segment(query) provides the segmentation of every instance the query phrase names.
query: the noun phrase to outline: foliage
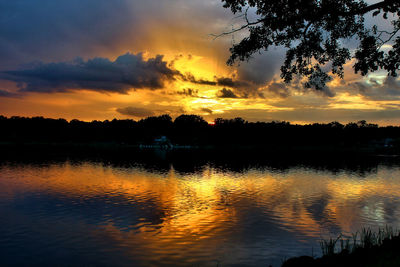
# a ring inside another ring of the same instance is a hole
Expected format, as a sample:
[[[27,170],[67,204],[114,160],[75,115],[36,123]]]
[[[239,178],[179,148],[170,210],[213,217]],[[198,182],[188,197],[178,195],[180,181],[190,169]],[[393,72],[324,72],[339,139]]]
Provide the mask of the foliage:
[[[249,35],[230,48],[231,54],[228,64],[232,64],[238,60],[247,60],[255,53],[262,50],[267,50],[272,46],[282,46],[287,48],[286,58],[281,68],[281,76],[286,83],[292,82],[294,74],[307,77],[306,87],[322,90],[331,78],[329,72],[342,78],[344,73],[344,64],[351,59],[355,59],[354,70],[364,75],[382,68],[393,76],[397,76],[400,66],[400,37],[397,33],[400,29],[400,0],[386,0],[373,4],[369,4],[363,0],[276,0],[272,1],[262,0],[222,0],[224,8],[230,8],[233,13],[240,13],[245,19],[244,25],[230,32],[221,34],[228,34],[245,29],[249,29]],[[381,29],[375,25],[371,28],[366,25],[365,20],[366,15],[371,12],[375,20],[379,15],[386,21],[390,21],[392,25],[392,30]],[[350,47],[345,47],[344,40],[353,40],[358,38],[358,46],[353,54]],[[382,45],[391,43],[392,47],[389,51],[383,52]],[[249,10],[255,10],[256,16],[255,21],[249,18]]]
[[[178,127],[189,128],[194,128],[205,127],[209,124],[200,116],[196,115],[188,115],[184,114],[179,116],[175,119],[174,124],[178,126]]]
[[[400,148],[400,127],[387,126],[383,127],[369,123],[363,120],[355,123],[342,124],[338,122],[323,124],[294,125],[287,122],[248,122],[241,118],[227,119],[217,118],[214,125],[209,125],[200,115],[179,115],[174,121],[169,115],[153,116],[138,121],[130,120],[111,120],[86,122],[77,120],[67,121],[63,119],[50,119],[39,117],[28,118],[24,117],[8,117],[0,116],[0,142],[11,143],[71,143],[75,144],[84,143],[113,143],[137,145],[142,144],[152,144],[157,137],[165,136],[174,144],[207,146],[231,148],[240,147],[255,147],[278,150],[295,148],[302,149],[361,149],[375,150],[380,149],[379,153],[398,153]]]

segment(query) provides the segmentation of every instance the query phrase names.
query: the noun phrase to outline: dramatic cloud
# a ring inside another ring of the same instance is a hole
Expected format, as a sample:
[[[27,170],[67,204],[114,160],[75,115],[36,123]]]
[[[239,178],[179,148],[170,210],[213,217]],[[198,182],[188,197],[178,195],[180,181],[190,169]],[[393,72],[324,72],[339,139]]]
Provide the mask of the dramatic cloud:
[[[105,0],[36,0],[20,0],[16,1],[0,0],[0,6],[2,13],[0,23],[1,40],[0,45],[0,70],[14,68],[20,64],[37,60],[44,61],[60,61],[71,60],[76,55],[84,55],[89,58],[99,55],[114,56],[123,51],[134,49],[136,51],[147,51],[164,54],[172,50],[182,54],[182,47],[193,47],[192,51],[196,54],[209,43],[211,38],[207,34],[221,32],[223,28],[230,25],[229,21],[233,14],[229,10],[222,8],[222,3],[218,1],[178,0],[165,1],[155,0],[119,0],[115,1]],[[220,49],[222,41],[220,40],[213,45],[219,49],[209,49],[208,53],[218,55],[223,59],[229,52]],[[206,27],[203,21],[207,21]]]
[[[183,113],[199,113],[211,120],[216,116],[242,116],[246,119],[255,120],[283,119],[288,120],[353,120],[350,114],[359,114],[359,118],[386,118],[400,116],[397,112],[400,100],[399,79],[387,78],[379,73],[366,77],[355,75],[350,63],[346,68],[343,84],[337,81],[332,82],[322,91],[304,88],[304,81],[295,78],[291,84],[283,84],[280,78],[280,67],[285,57],[285,47],[274,47],[255,55],[247,62],[239,62],[233,66],[226,66],[230,47],[248,34],[246,30],[213,40],[210,35],[228,31],[246,21],[236,16],[228,9],[223,8],[221,1],[181,0],[149,0],[145,1],[135,0],[36,0],[0,0],[1,16],[0,27],[0,114],[12,115],[65,117],[90,120],[129,116],[140,117],[168,113],[174,116]],[[94,92],[123,94],[136,89],[135,95],[98,94]],[[31,92],[66,92],[62,94],[25,94]],[[127,51],[146,52],[145,56],[138,54],[129,54],[118,57]],[[384,19],[379,28],[386,29],[391,25]],[[345,43],[352,49],[356,48],[357,40]],[[370,109],[370,113],[357,110],[361,108]],[[340,113],[336,108],[349,109]],[[76,56],[82,56],[82,59],[73,61]],[[41,62],[29,66],[29,62]],[[325,114],[330,118],[321,118]]]
[[[161,55],[145,60],[141,53],[135,54],[128,53],[120,56],[114,61],[104,58],[96,58],[85,61],[79,58],[73,62],[49,63],[42,63],[34,64],[31,68],[20,70],[2,72],[0,78],[18,83],[20,91],[31,92],[64,92],[70,90],[75,90],[84,89],[103,92],[127,93],[130,89],[140,89],[144,88],[153,89],[158,89],[163,88],[166,81],[172,81],[179,72],[169,68]]]
[[[123,108],[117,108],[116,111],[121,114],[124,115],[135,117],[146,117],[155,115],[155,113],[151,110],[143,108],[137,107],[127,107]]]
[[[230,94],[226,97],[235,98],[231,96],[236,94],[236,97],[246,98],[250,97],[257,98],[264,98],[264,96],[259,85],[253,83],[245,80],[235,79],[228,77],[219,77],[215,76],[213,80],[197,79],[194,75],[190,73],[186,73],[185,75],[180,75],[181,79],[191,83],[200,85],[219,86],[232,88],[233,90],[224,91],[228,89],[221,89],[222,95],[218,97],[224,97],[224,93]]]
[[[396,77],[388,76],[383,79],[370,78],[366,80],[352,83],[344,89],[350,90],[348,89],[355,89],[356,93],[358,93],[370,100],[380,101],[385,100],[400,100],[400,80],[395,78]]]
[[[38,1],[24,0],[12,1],[0,0],[0,5],[2,12],[0,23],[1,40],[0,45],[0,69],[35,60],[64,60],[78,54],[88,55],[113,48],[115,44],[122,41],[123,32],[128,32],[131,25],[138,21],[134,15],[133,6],[129,1],[87,0],[83,1],[77,0],[42,0]]]
[[[233,91],[229,89],[224,88],[219,91],[218,90],[217,97],[222,98],[238,98],[238,97]]]

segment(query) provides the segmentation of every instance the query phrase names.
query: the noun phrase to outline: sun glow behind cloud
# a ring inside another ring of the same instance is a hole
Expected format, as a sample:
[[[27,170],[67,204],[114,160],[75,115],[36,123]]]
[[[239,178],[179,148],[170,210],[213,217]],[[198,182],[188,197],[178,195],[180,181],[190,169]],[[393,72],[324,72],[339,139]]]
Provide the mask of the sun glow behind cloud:
[[[99,5],[79,5],[74,2],[60,1],[57,8],[63,8],[67,14],[57,17],[51,15],[55,6],[49,5],[44,10],[33,6],[31,11],[23,10],[19,13],[14,13],[19,7],[9,3],[15,10],[9,9],[7,14],[13,24],[0,23],[0,27],[9,29],[3,39],[14,43],[14,50],[5,45],[1,53],[0,71],[19,71],[32,61],[50,64],[61,62],[71,62],[78,56],[85,62],[95,58],[107,59],[112,62],[129,51],[134,55],[142,54],[144,63],[160,54],[166,65],[165,71],[178,71],[181,75],[171,74],[168,79],[160,78],[159,83],[154,84],[154,79],[131,81],[122,88],[114,87],[99,91],[105,83],[84,83],[75,77],[68,85],[55,87],[49,82],[19,93],[18,85],[34,81],[21,77],[0,77],[0,114],[7,115],[61,117],[69,119],[98,120],[121,118],[139,119],[148,115],[159,115],[167,113],[174,117],[183,113],[200,114],[210,121],[217,117],[240,117],[253,121],[285,120],[302,123],[338,121],[345,122],[364,119],[382,124],[398,124],[400,100],[400,79],[387,79],[386,75],[379,72],[364,77],[354,74],[351,61],[345,67],[345,80],[335,79],[329,83],[329,91],[324,93],[305,89],[300,81],[286,86],[280,79],[279,69],[285,51],[279,47],[236,66],[226,66],[231,43],[240,37],[242,33],[215,39],[209,34],[224,32],[240,22],[217,1],[174,0],[167,3],[151,0],[145,3],[137,1],[120,1],[111,9],[108,2],[101,0]],[[63,28],[70,13],[83,20],[74,22],[68,31]],[[56,35],[48,35],[48,24],[57,29]],[[91,20],[95,13],[103,15],[104,20]],[[29,31],[18,31],[22,25],[28,25]],[[29,41],[29,45],[19,40],[23,38]],[[46,19],[46,24],[41,23],[40,18]],[[102,29],[94,31],[88,29]]]

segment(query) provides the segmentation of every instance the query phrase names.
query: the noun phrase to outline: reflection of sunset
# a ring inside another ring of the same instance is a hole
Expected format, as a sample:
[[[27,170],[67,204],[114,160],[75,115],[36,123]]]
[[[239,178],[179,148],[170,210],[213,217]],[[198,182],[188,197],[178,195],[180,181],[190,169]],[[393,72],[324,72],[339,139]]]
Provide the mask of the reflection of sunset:
[[[62,164],[30,165],[3,165],[0,170],[0,196],[3,200],[28,201],[33,205],[27,215],[20,208],[7,211],[12,218],[20,218],[20,222],[33,220],[35,229],[47,223],[41,221],[43,211],[56,218],[62,218],[63,224],[69,224],[65,233],[67,238],[83,231],[98,244],[117,248],[134,261],[144,262],[148,265],[156,265],[160,262],[167,264],[197,264],[201,261],[203,266],[215,266],[214,259],[228,264],[249,258],[254,249],[267,246],[266,255],[260,254],[260,258],[291,254],[293,250],[299,249],[299,241],[306,250],[319,238],[340,232],[348,234],[357,230],[362,226],[384,226],[388,224],[395,227],[399,224],[398,217],[400,211],[395,201],[399,196],[400,182],[396,179],[399,170],[382,168],[362,176],[343,172],[333,174],[327,171],[318,171],[302,168],[294,168],[284,172],[275,172],[267,170],[253,169],[238,173],[206,167],[197,172],[183,174],[172,167],[168,172],[153,172],[137,167],[119,167],[89,162],[78,164],[67,162]],[[52,235],[59,223],[42,229]],[[236,244],[242,247],[242,254],[235,249]],[[46,201],[45,210],[41,205],[38,201]],[[278,252],[283,247],[287,248],[287,252]],[[155,264],[149,262],[150,257]],[[205,255],[204,261],[200,260]]]
[[[246,202],[261,212],[266,211],[272,212],[272,216],[285,228],[304,235],[318,237],[328,224],[334,224],[345,232],[352,231],[355,225],[364,220],[381,220],[376,222],[380,225],[387,223],[384,217],[379,218],[372,214],[374,206],[370,206],[369,201],[377,197],[395,197],[400,191],[400,184],[388,174],[382,172],[383,177],[371,179],[356,179],[342,175],[335,178],[324,174],[293,171],[283,175],[276,173],[265,173],[258,171],[252,171],[240,176],[218,172],[213,169],[206,169],[201,173],[185,176],[177,174],[172,170],[167,174],[156,175],[142,171],[126,169],[116,169],[99,165],[73,165],[68,164],[41,168],[24,167],[8,173],[3,171],[1,181],[2,193],[11,196],[21,191],[40,191],[64,198],[70,198],[83,203],[89,199],[108,198],[116,205],[124,203],[131,205],[153,205],[158,210],[154,222],[148,221],[149,218],[143,218],[128,227],[136,228],[135,236],[148,245],[157,247],[168,240],[182,246],[218,235],[227,235],[242,219],[241,202]],[[359,201],[363,201],[367,211],[359,208]],[[107,224],[117,223],[110,220]]]

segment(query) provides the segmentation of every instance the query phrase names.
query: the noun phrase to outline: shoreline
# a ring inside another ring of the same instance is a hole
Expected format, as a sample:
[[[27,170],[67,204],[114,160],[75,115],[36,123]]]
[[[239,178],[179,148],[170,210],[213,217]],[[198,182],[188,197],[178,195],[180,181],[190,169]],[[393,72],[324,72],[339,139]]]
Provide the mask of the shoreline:
[[[307,256],[292,257],[283,262],[282,267],[348,267],[352,267],[356,266],[369,267],[383,266],[388,267],[400,266],[400,235],[400,231],[393,231],[391,227],[386,227],[374,232],[369,228],[365,228],[360,231],[353,234],[351,238],[343,238],[340,236],[334,239],[320,241],[322,256],[318,258]]]
[[[52,150],[56,149],[60,152],[67,152],[75,150],[79,151],[81,149],[88,152],[106,150],[111,151],[115,150],[124,151],[143,151],[150,150],[173,151],[244,151],[242,152],[250,151],[254,152],[267,151],[273,153],[287,153],[285,152],[302,153],[318,152],[329,153],[345,153],[360,154],[378,156],[387,156],[396,157],[400,156],[400,152],[397,148],[391,147],[386,148],[372,145],[356,146],[314,145],[284,145],[280,146],[276,145],[262,146],[253,145],[203,145],[174,144],[170,148],[152,144],[130,144],[114,142],[30,142],[18,141],[16,142],[0,142],[0,148],[4,151],[8,151],[36,149]]]

